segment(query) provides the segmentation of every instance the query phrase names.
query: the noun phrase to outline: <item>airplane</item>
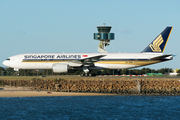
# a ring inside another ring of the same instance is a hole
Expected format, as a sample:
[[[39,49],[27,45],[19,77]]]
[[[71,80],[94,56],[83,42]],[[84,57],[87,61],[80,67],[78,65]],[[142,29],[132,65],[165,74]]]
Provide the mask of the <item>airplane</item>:
[[[67,72],[73,70],[78,70],[82,69],[84,73],[80,75],[83,76],[91,76],[90,71],[94,70],[111,69],[126,69],[139,67],[157,63],[166,61],[174,59],[173,58],[173,54],[167,54],[163,55],[164,51],[170,35],[173,27],[167,27],[141,52],[139,53],[33,53],[21,54],[13,56],[10,57],[3,62],[4,65],[13,68],[16,72],[20,69],[52,69],[54,73],[60,73]]]

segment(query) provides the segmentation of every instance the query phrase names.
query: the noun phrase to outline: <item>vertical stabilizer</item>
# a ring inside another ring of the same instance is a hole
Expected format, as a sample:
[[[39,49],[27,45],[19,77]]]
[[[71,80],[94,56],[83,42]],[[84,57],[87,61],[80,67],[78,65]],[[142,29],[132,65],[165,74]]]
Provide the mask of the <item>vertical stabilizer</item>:
[[[163,53],[167,43],[173,27],[166,27],[152,42],[141,52],[150,52]]]

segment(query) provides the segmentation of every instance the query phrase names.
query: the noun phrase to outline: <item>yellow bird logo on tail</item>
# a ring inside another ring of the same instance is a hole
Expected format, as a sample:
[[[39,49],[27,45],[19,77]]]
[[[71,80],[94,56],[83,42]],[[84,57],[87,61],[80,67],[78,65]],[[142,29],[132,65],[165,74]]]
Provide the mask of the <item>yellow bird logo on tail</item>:
[[[162,52],[162,49],[161,51],[160,46],[164,41],[161,34],[160,34],[153,43],[154,44],[150,44],[149,46],[153,52]]]

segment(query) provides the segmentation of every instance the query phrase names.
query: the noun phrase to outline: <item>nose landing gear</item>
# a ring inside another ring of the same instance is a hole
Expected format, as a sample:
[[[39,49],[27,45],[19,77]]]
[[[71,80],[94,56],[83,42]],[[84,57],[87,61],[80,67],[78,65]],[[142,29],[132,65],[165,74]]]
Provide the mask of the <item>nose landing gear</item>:
[[[18,77],[19,75],[20,77],[19,69],[15,68],[14,67],[14,71],[16,71]]]

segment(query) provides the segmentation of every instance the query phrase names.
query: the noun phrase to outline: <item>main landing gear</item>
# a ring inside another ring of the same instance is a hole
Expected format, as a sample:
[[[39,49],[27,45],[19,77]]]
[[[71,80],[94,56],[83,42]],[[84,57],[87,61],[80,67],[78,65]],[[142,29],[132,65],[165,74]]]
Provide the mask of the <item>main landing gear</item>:
[[[92,75],[88,73],[85,73],[81,74],[81,77],[91,77]]]
[[[89,73],[89,69],[87,67],[83,67],[83,71],[84,71],[82,75],[81,73],[81,77],[88,77],[89,75],[89,77],[93,76]]]

